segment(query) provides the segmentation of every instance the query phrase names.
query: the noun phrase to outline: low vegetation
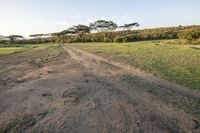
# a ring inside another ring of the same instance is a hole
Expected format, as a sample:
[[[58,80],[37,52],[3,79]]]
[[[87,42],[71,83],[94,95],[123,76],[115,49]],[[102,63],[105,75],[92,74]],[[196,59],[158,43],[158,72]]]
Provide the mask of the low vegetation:
[[[183,39],[184,40],[188,43],[192,44],[196,44],[195,43],[199,38],[200,40],[200,30],[196,28],[191,28],[193,29],[188,29],[183,31],[178,34],[179,39]]]
[[[94,53],[119,61],[135,66],[158,75],[166,79],[177,83],[192,89],[196,90],[200,90],[199,85],[200,87],[200,53],[199,49],[194,49],[191,47],[184,47],[180,45],[175,45],[180,43],[178,40],[170,40],[166,41],[149,41],[130,43],[119,44],[115,43],[91,43],[73,44],[72,46]]]

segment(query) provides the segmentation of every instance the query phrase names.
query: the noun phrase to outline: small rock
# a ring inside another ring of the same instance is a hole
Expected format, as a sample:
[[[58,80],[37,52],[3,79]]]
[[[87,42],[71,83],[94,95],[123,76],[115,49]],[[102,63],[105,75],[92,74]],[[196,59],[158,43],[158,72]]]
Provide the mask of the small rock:
[[[50,93],[43,93],[42,96],[44,97],[53,95]]]
[[[53,70],[48,69],[47,72],[48,73],[53,73]]]
[[[23,80],[25,79],[19,78],[15,81],[18,83],[21,83],[25,81]]]

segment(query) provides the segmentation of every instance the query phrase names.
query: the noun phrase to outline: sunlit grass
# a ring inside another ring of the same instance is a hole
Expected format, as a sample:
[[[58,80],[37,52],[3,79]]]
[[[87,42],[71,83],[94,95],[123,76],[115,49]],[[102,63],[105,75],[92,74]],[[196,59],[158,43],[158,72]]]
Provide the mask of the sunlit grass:
[[[114,60],[129,64],[153,73],[158,75],[168,80],[173,81],[177,83],[192,89],[200,90],[200,50],[189,48],[191,47],[186,47],[182,45],[174,45],[170,41],[158,41],[162,45],[158,45],[154,42],[150,41],[143,42],[127,43],[120,44],[106,43],[108,44],[102,43],[91,43],[77,44],[73,44],[72,46],[94,53],[110,58]]]
[[[0,48],[0,55],[3,55],[15,53],[20,51],[24,49],[25,48],[19,47],[10,47],[8,48]]]

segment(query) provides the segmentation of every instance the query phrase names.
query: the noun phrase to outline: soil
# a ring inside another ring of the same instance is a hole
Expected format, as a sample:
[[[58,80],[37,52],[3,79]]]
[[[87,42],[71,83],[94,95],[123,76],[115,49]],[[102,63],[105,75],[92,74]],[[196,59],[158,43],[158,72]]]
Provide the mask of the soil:
[[[5,133],[10,132],[23,133],[38,132],[36,133],[44,132],[79,133],[77,132],[86,133],[94,132],[97,133],[140,133],[144,132],[153,133],[185,133],[200,132],[200,127],[198,113],[195,115],[196,109],[200,107],[199,102],[200,97],[199,93],[192,91],[188,89],[155,77],[153,75],[142,72],[129,66],[107,60],[101,57],[67,46],[63,46],[65,51],[58,57],[42,64],[36,64],[32,62],[25,62],[21,64],[16,64],[12,70],[10,70],[8,75],[0,86],[0,132]],[[190,109],[191,103],[196,105],[194,110]],[[182,105],[186,104],[186,107]]]

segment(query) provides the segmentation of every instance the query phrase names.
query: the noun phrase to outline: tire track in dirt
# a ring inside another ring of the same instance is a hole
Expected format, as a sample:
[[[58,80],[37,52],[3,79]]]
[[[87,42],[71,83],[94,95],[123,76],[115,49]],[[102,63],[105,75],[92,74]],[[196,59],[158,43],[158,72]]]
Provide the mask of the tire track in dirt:
[[[146,73],[128,65],[123,64],[118,62],[114,62],[87,52],[81,50],[73,47],[67,47],[67,49],[72,58],[81,64],[95,73],[100,74],[98,75],[106,76],[110,79],[112,79],[118,77],[120,81],[121,84],[121,80],[122,81],[139,91],[144,91],[152,95],[157,99],[162,101],[167,104],[171,105],[183,110],[196,118],[200,120],[200,93],[192,90],[173,83],[171,83],[165,80],[158,77],[153,76],[152,74]]]
[[[197,93],[191,91],[186,88],[183,87],[172,83],[172,84],[166,81],[153,76],[149,74],[144,73],[137,69],[126,66],[122,64],[110,61],[107,60],[103,58],[72,47],[63,48],[68,52],[71,57],[72,58],[88,69],[89,69],[98,75],[99,75],[110,78],[111,79],[119,75],[123,75],[123,73],[130,73],[134,75],[134,77],[138,77],[139,80],[142,79],[142,82],[149,84],[154,84],[154,86],[162,87],[166,89],[170,89],[182,95],[190,97],[195,99],[199,102],[200,95]],[[140,88],[141,86],[131,86],[131,87],[126,85],[121,82],[120,83],[120,84],[114,83],[112,83],[117,85],[114,87],[117,92],[116,88],[118,88],[118,92],[120,90],[119,94],[124,94],[124,97],[128,98],[130,94],[134,92],[135,94],[131,96],[133,97],[137,96],[136,100],[137,99],[138,99],[142,100],[139,102],[143,102],[144,106],[151,106],[154,104],[156,105],[157,103],[150,103],[152,102],[151,100],[153,99],[148,99],[148,95],[147,97],[146,94],[143,94],[144,98],[144,99],[138,98],[142,96],[142,93],[138,94],[138,93],[133,91],[133,89],[138,87]],[[163,110],[159,108],[163,108],[161,107],[160,107],[154,106],[155,112],[162,112]],[[132,90],[125,89],[121,91],[117,86],[121,86],[119,85],[122,84],[121,87],[130,88],[132,88]],[[101,83],[106,84],[106,80]],[[133,99],[131,100],[130,99],[127,101],[134,101]],[[149,87],[144,85],[143,87]],[[145,114],[145,111],[141,113]],[[126,91],[127,93],[124,92]]]
[[[103,64],[111,67],[111,71],[118,69],[120,72],[113,72],[116,73],[129,73],[135,76],[136,77],[143,79],[150,83],[155,84],[159,85],[157,86],[162,86],[173,91],[180,93],[188,97],[191,97],[199,101],[200,101],[200,93],[196,91],[191,90],[182,86],[178,85],[174,83],[171,83],[163,79],[156,77],[151,74],[143,72],[140,70],[133,67],[116,62],[111,61],[106,59],[102,57],[97,56],[93,54],[89,53],[86,52],[76,48],[67,46],[68,51],[71,55],[72,58],[82,63],[85,67],[90,68],[88,67],[95,69],[99,69],[97,65],[101,65]],[[92,67],[94,63],[93,63],[94,61],[98,63],[94,66],[96,67]],[[91,62],[92,60],[93,62]],[[101,72],[100,70],[99,72]]]

